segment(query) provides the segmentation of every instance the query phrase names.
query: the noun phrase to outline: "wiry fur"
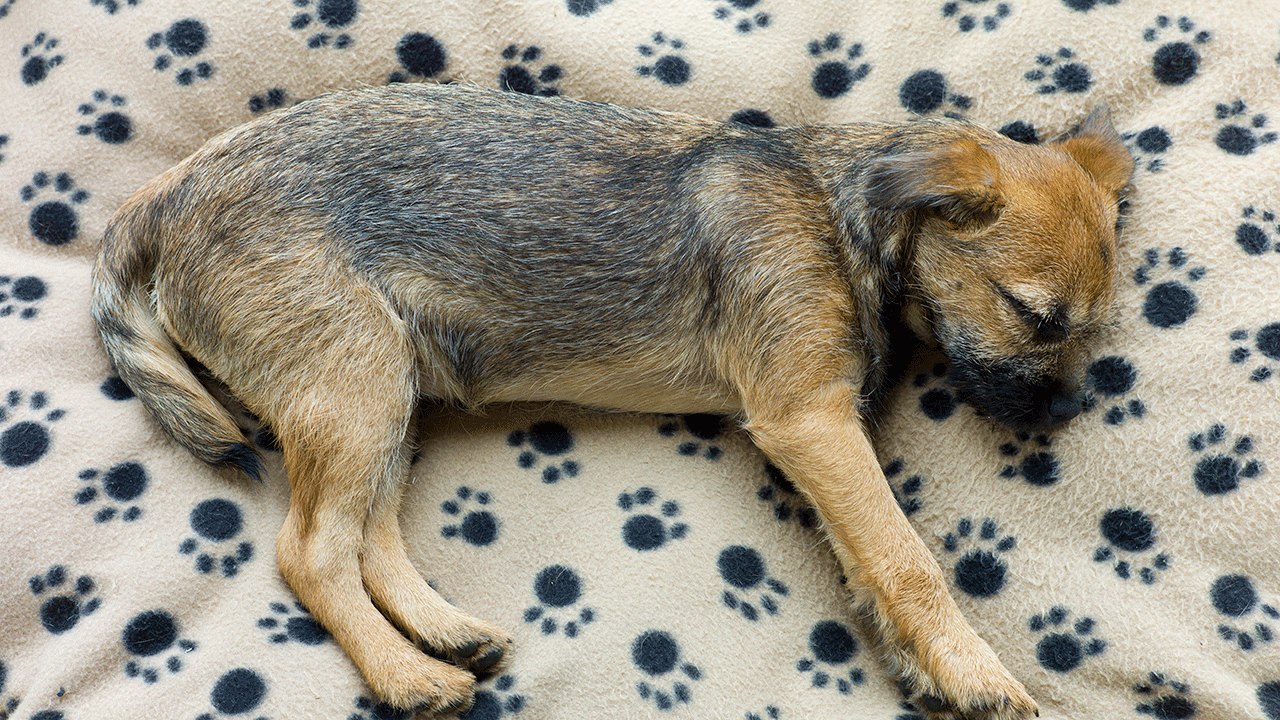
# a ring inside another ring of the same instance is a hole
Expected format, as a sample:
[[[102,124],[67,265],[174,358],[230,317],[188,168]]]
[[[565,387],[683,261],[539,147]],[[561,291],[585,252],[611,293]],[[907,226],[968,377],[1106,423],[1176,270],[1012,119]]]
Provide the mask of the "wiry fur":
[[[936,564],[899,509],[876,461],[866,429],[909,354],[908,336],[939,343],[960,370],[961,391],[978,408],[1016,425],[1047,425],[1073,415],[1071,381],[1112,301],[1116,194],[1127,181],[1132,162],[1104,114],[1095,113],[1074,137],[1049,146],[1024,146],[960,120],[762,130],[609,105],[507,95],[460,87],[397,86],[324,96],[231,130],[137,192],[111,220],[95,272],[93,311],[109,356],[160,424],[199,458],[256,473],[257,463],[235,424],[192,375],[183,356],[195,359],[274,430],[284,454],[293,498],[277,547],[281,571],[302,600],[351,656],[379,697],[399,707],[448,712],[468,703],[475,675],[490,671],[510,641],[500,630],[449,607],[410,566],[396,516],[410,456],[411,416],[424,397],[475,408],[494,401],[554,400],[635,411],[727,413],[738,417],[758,445],[816,506],[847,576],[866,587],[892,658],[918,699],[937,716],[1026,718],[1036,705],[961,617]],[[1000,406],[1010,382],[1025,401],[1012,410]]]

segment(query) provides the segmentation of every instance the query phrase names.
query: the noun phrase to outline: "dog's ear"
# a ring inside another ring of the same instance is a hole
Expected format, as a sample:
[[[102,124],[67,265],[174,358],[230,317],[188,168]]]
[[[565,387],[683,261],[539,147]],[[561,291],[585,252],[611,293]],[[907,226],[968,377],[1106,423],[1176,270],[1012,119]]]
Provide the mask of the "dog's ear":
[[[996,220],[1005,202],[999,188],[999,162],[975,140],[962,138],[937,151],[893,155],[878,159],[869,174],[866,196],[871,207],[884,209],[928,208],[935,211],[949,222],[961,226],[986,225]]]
[[[1114,195],[1128,184],[1134,169],[1134,160],[1112,123],[1109,110],[1105,105],[1095,108],[1080,126],[1061,140],[1056,141],[1054,145],[1064,151],[1086,170],[1104,191]]]

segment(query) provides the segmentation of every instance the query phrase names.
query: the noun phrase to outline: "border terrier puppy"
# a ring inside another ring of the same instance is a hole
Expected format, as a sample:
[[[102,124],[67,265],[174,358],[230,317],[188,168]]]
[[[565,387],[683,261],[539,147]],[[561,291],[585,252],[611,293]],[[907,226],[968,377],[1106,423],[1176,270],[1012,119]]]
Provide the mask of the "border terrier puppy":
[[[1073,135],[1044,146],[1023,145],[961,120],[762,129],[604,104],[535,98],[457,86],[399,85],[322,96],[228,131],[140,190],[113,216],[94,273],[93,315],[110,359],[157,421],[198,458],[259,475],[259,462],[234,420],[188,369],[192,358],[276,431],[287,468],[292,500],[277,546],[280,571],[302,601],[349,654],[377,695],[391,705],[448,714],[469,704],[476,676],[493,670],[511,643],[506,633],[449,605],[418,575],[406,556],[397,515],[409,468],[415,406],[427,398],[473,408],[497,401],[562,401],[629,411],[732,414],[815,506],[845,572],[864,587],[891,660],[918,702],[935,717],[1027,719],[1037,706],[960,614],[938,565],[899,509],[876,459],[868,429],[908,354],[908,336],[936,342],[950,358],[956,390],[980,412],[1017,427],[1044,427],[1068,420],[1081,408],[1074,379],[1096,334],[1112,315],[1118,194],[1129,180],[1133,162],[1104,111],[1095,111]]]

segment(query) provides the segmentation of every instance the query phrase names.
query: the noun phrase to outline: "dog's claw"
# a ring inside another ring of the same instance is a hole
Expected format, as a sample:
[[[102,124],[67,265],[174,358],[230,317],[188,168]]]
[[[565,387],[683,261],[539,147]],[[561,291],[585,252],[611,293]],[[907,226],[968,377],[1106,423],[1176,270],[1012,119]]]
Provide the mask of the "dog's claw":
[[[469,657],[474,654],[480,648],[480,641],[473,640],[455,648],[455,652],[461,657]]]
[[[920,702],[928,712],[938,713],[948,707],[943,699],[935,695],[929,694],[921,695]]]
[[[482,672],[491,668],[499,662],[505,654],[503,648],[495,647],[488,651],[471,663],[473,670],[477,672]]]

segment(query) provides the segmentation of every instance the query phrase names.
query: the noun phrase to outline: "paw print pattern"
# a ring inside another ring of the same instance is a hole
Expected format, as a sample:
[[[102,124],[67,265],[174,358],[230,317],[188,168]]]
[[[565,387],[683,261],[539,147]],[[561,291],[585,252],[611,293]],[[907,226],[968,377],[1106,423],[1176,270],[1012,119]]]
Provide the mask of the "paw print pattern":
[[[1269,643],[1276,639],[1274,626],[1280,618],[1277,603],[1262,601],[1251,579],[1243,575],[1226,575],[1216,579],[1210,589],[1210,598],[1214,608],[1233,624],[1221,623],[1217,629],[1218,635],[1227,642],[1234,642],[1241,650],[1252,651],[1258,642]]]
[[[614,0],[566,0],[566,6],[571,15],[582,17],[589,16],[593,14],[603,6],[611,4]]]
[[[588,607],[575,608],[583,596],[583,584],[581,578],[574,570],[564,565],[554,565],[542,569],[535,578],[533,588],[537,603],[524,610],[523,618],[526,623],[537,623],[544,636],[562,632],[566,638],[576,638],[585,626],[595,620],[595,610]]]
[[[1021,477],[1025,482],[1038,487],[1046,487],[1055,484],[1060,478],[1060,467],[1057,458],[1049,450],[1051,442],[1047,435],[1039,434],[1033,436],[1026,432],[1020,432],[1015,435],[1016,442],[1006,442],[999,447],[999,453],[1010,462],[1000,470],[999,476],[1010,479]]]
[[[751,108],[747,108],[736,112],[729,118],[729,122],[733,122],[738,124],[752,127],[769,128],[775,127],[777,124],[769,115],[766,111]]]
[[[357,709],[348,716],[346,720],[412,720],[412,712],[398,709],[383,702],[378,702],[368,697],[362,696],[355,699],[352,704]]]
[[[1194,433],[1188,440],[1188,447],[1197,458],[1192,474],[1195,485],[1205,495],[1222,495],[1238,489],[1242,480],[1252,479],[1263,473],[1264,469],[1261,461],[1249,457],[1254,449],[1253,437],[1246,435],[1238,436],[1228,452],[1223,445],[1227,438],[1227,428],[1221,424],[1214,424],[1203,433]]]
[[[782,717],[780,709],[776,706],[772,705],[768,705],[760,712],[747,712],[744,717],[744,720],[778,720]]]
[[[920,475],[911,475],[899,481],[899,476],[904,474],[905,463],[901,458],[893,460],[882,469],[893,491],[895,498],[905,515],[909,517],[923,507],[923,501],[918,497],[924,483],[924,478]]]
[[[814,68],[811,79],[811,87],[819,97],[830,99],[842,96],[856,83],[866,78],[872,68],[868,62],[857,62],[861,58],[864,50],[861,43],[855,43],[845,48],[843,39],[839,34],[833,33],[820,40],[813,40],[808,43],[807,48],[809,55],[820,62]]]
[[[1037,84],[1036,90],[1040,94],[1052,94],[1060,91],[1075,94],[1085,92],[1092,86],[1092,78],[1088,67],[1078,62],[1073,62],[1076,54],[1071,49],[1063,47],[1051,54],[1047,53],[1038,55],[1035,59],[1037,67],[1024,74],[1024,80]]]
[[[1143,401],[1135,398],[1124,401],[1123,397],[1132,390],[1137,380],[1137,370],[1129,360],[1119,356],[1108,356],[1093,362],[1086,371],[1087,389],[1084,405],[1085,411],[1090,411],[1100,406],[1110,405],[1103,415],[1103,421],[1109,425],[1120,425],[1129,418],[1140,419],[1146,415],[1146,407]]]
[[[73,206],[83,204],[90,196],[86,190],[76,188],[72,177],[67,173],[59,173],[51,177],[46,171],[34,173],[31,183],[21,187],[20,196],[23,202],[29,203],[51,190],[59,195],[58,199],[46,200],[36,205],[28,215],[28,227],[32,235],[42,242],[54,246],[64,245],[75,239],[78,233],[78,217]]]
[[[536,73],[532,72],[531,64],[538,62],[542,55],[541,49],[533,46],[522,49],[515,45],[510,45],[502,51],[502,58],[508,62],[515,61],[515,64],[509,64],[500,71],[498,78],[499,89],[544,97],[552,97],[560,95],[560,89],[554,85],[564,77],[564,71],[559,65],[545,64]]]
[[[94,6],[101,6],[109,15],[113,15],[119,11],[122,6],[136,7],[140,0],[90,0],[90,4]]]
[[[58,635],[73,629],[82,618],[91,614],[101,607],[101,601],[96,595],[96,583],[88,576],[80,576],[71,584],[65,567],[56,565],[49,568],[43,575],[33,576],[28,581],[30,592],[41,602],[39,610],[41,625],[51,634]]]
[[[36,392],[25,398],[21,391],[13,390],[6,394],[4,404],[0,406],[0,427],[7,425],[0,433],[0,463],[9,468],[25,467],[40,461],[47,453],[52,442],[47,424],[59,421],[66,413],[60,409],[48,409],[49,401],[45,392]],[[30,419],[16,420],[24,415]]]
[[[652,35],[650,44],[638,45],[637,52],[644,58],[658,57],[649,64],[636,67],[636,73],[643,77],[652,77],[667,85],[674,86],[683,85],[692,78],[693,68],[686,59],[677,53],[685,48],[683,41],[673,38],[669,38],[660,32]]]
[[[137,520],[142,516],[142,508],[133,503],[147,490],[148,478],[143,466],[135,462],[124,462],[113,466],[104,472],[92,468],[81,471],[78,476],[84,484],[73,496],[75,503],[82,506],[94,506],[100,499],[103,505],[93,513],[94,523],[105,523],[117,517],[128,524]]]
[[[1171,680],[1161,673],[1151,672],[1145,681],[1134,686],[1134,692],[1140,700],[1135,709],[1138,713],[1152,716],[1157,720],[1183,720],[1195,716],[1197,708],[1190,698],[1191,688],[1187,684]]]
[[[898,93],[899,102],[908,111],[921,115],[931,114],[949,103],[956,110],[943,113],[948,117],[959,118],[962,112],[972,108],[973,100],[970,96],[951,92],[945,78],[941,72],[927,68],[912,74],[900,85]]]
[[[633,640],[631,647],[631,658],[635,667],[647,676],[635,685],[638,693],[643,700],[653,702],[659,710],[666,711],[674,709],[677,704],[688,704],[692,698],[690,683],[701,679],[703,671],[697,666],[684,660],[676,639],[669,633],[659,630],[649,630],[642,633]],[[658,687],[652,683],[662,683]]]
[[[9,143],[9,136],[6,134],[0,134],[0,151]],[[0,152],[0,163],[3,163],[5,158],[2,152]]]
[[[768,575],[763,558],[755,549],[740,545],[734,545],[721,550],[717,560],[717,567],[721,577],[729,587],[722,594],[722,600],[725,606],[740,613],[746,620],[755,621],[761,616],[748,594],[758,593],[758,606],[768,615],[777,615],[780,611],[779,600],[790,592],[784,583]]]
[[[20,78],[25,85],[32,86],[42,82],[54,68],[58,66],[65,60],[65,56],[55,51],[59,44],[59,39],[50,37],[43,31],[34,36],[33,40],[22,47],[21,57],[25,59],[20,69]]]
[[[1235,234],[1236,242],[1245,253],[1252,256],[1259,256],[1271,251],[1280,252],[1280,242],[1274,241],[1273,237],[1280,236],[1280,224],[1276,224],[1277,214],[1270,210],[1259,211],[1250,205],[1242,211],[1242,216],[1246,221],[1238,225]]]
[[[205,61],[196,61],[195,57],[205,50],[209,41],[209,34],[205,25],[197,19],[189,18],[175,22],[162,32],[153,33],[146,41],[146,47],[150,50],[157,52],[153,64],[154,71],[165,72],[171,69],[175,71],[174,78],[176,83],[183,86],[189,86],[197,80],[209,79],[214,71],[213,65]]]
[[[757,490],[757,497],[760,501],[771,504],[773,515],[778,521],[784,523],[794,519],[802,528],[809,529],[818,527],[820,523],[816,510],[808,503],[782,471],[771,463],[766,463],[765,469],[769,482]]]
[[[1262,356],[1261,363],[1253,366],[1248,378],[1254,382],[1262,382],[1270,379],[1276,373],[1276,368],[1271,363],[1280,361],[1280,322],[1269,324],[1252,333],[1253,350],[1247,345],[1251,334],[1249,330],[1235,330],[1230,333],[1229,338],[1232,342],[1241,343],[1232,350],[1229,357],[1232,364],[1244,364],[1252,358],[1254,348]]]
[[[160,678],[162,669],[173,675],[183,669],[183,656],[197,650],[197,643],[181,637],[175,618],[169,612],[162,610],[153,610],[140,613],[129,620],[122,633],[122,643],[126,651],[134,658],[126,662],[125,675],[132,678],[141,678],[146,684],[155,684]],[[151,665],[152,661],[161,665]]]
[[[957,28],[962,32],[970,32],[980,26],[984,31],[989,32],[995,31],[1003,20],[1009,17],[1012,13],[1012,6],[1006,2],[991,2],[991,0],[952,0],[945,3],[941,9],[942,17],[956,20]]]
[[[1224,124],[1215,135],[1214,141],[1218,148],[1231,155],[1242,156],[1250,155],[1261,146],[1274,143],[1280,135],[1273,131],[1265,131],[1268,121],[1267,115],[1255,114],[1246,119],[1247,105],[1238,99],[1229,104],[1221,102],[1215,106],[1215,117]],[[1245,124],[1236,124],[1235,119],[1239,119]]]
[[[1098,528],[1106,544],[1097,548],[1092,559],[1098,563],[1109,563],[1115,560],[1114,571],[1119,578],[1127,580],[1137,574],[1144,584],[1153,584],[1157,579],[1157,574],[1170,566],[1170,559],[1167,553],[1160,552],[1150,556],[1158,540],[1154,522],[1147,513],[1133,508],[1123,507],[1108,510],[1102,517]],[[1140,568],[1134,566],[1142,562]]]
[[[689,529],[686,524],[674,520],[681,513],[678,504],[673,500],[663,501],[657,509],[662,517],[640,511],[647,509],[657,501],[657,493],[649,487],[642,487],[632,493],[623,493],[619,495],[617,502],[619,508],[628,515],[622,527],[622,539],[627,546],[638,551],[649,551],[663,547],[668,541],[681,539],[687,535]]]
[[[217,567],[225,578],[235,577],[242,565],[252,559],[254,554],[252,544],[245,540],[231,547],[231,543],[239,536],[243,526],[242,514],[238,505],[227,499],[212,499],[200,502],[189,514],[189,523],[198,538],[187,538],[179,546],[179,554],[194,556],[194,567],[197,572],[208,575]],[[207,551],[201,551],[201,539],[215,546]],[[225,549],[227,554],[218,556]]]
[[[760,11],[752,12],[760,4],[761,0],[712,0],[717,4],[712,15],[719,20],[731,20],[734,28],[738,33],[744,34],[749,33],[758,28],[766,28],[770,23],[771,19],[768,13]]]
[[[435,78],[446,70],[448,62],[448,54],[443,44],[431,35],[424,33],[417,32],[404,35],[396,46],[396,55],[404,71],[394,71],[388,78],[389,82],[405,82],[412,78]]]
[[[329,47],[336,49],[345,49],[351,46],[355,40],[346,32],[336,32],[346,29],[356,21],[359,10],[357,0],[307,0],[293,0],[294,6],[300,9],[290,20],[290,29],[305,34],[310,33],[306,40],[307,47],[313,49]]]
[[[288,100],[288,93],[282,88],[276,87],[268,90],[258,95],[251,96],[248,102],[248,108],[252,113],[257,114],[271,110],[277,109],[284,106]]]
[[[723,431],[724,418],[718,415],[708,414],[691,414],[665,421],[658,427],[659,435],[670,438],[683,431],[694,439],[680,443],[676,451],[681,455],[691,457],[700,455],[708,460],[719,460],[723,453],[722,448],[714,444],[715,440],[719,439]]]
[[[510,447],[527,448],[517,456],[517,463],[521,468],[533,469],[543,463],[543,457],[555,458],[570,453],[574,446],[574,439],[569,429],[560,423],[545,421],[534,423],[526,430],[516,430],[508,435],[507,442]],[[561,462],[552,461],[541,466],[541,476],[544,483],[553,484],[566,477],[576,477],[582,468],[576,460],[567,459]]]
[[[109,93],[103,89],[93,92],[91,102],[82,103],[78,108],[79,115],[93,118],[92,122],[87,122],[77,126],[77,133],[81,135],[92,135],[106,144],[121,144],[128,141],[132,135],[132,123],[129,117],[118,109],[123,107],[127,101],[123,96]],[[103,110],[104,106],[116,109]]]
[[[802,657],[796,664],[797,671],[810,677],[811,687],[818,688],[830,687],[842,694],[848,694],[857,686],[863,684],[865,677],[863,670],[852,663],[859,650],[857,640],[844,624],[834,621],[820,621],[811,628],[808,641],[811,656]]]
[[[944,536],[944,550],[953,554],[959,551],[963,545],[980,545],[968,551],[957,560],[954,566],[954,579],[956,586],[971,596],[977,598],[991,597],[999,593],[1006,583],[1008,567],[1001,558],[1016,547],[1016,539],[1011,536],[1001,537],[997,523],[991,519],[983,519],[975,539],[973,522],[965,517],[957,523],[956,530]]]
[[[946,363],[936,363],[929,374],[922,373],[918,374],[913,378],[912,385],[916,388],[925,388],[932,384],[936,386],[925,390],[919,395],[919,408],[924,415],[935,422],[941,422],[951,417],[955,412],[959,401],[950,389],[943,387],[936,387],[947,374],[948,369]]]
[[[1036,634],[1045,633],[1037,643],[1036,658],[1040,665],[1046,669],[1059,673],[1067,673],[1079,667],[1087,658],[1102,654],[1108,645],[1105,641],[1092,636],[1097,622],[1087,617],[1078,619],[1068,625],[1067,620],[1071,613],[1067,608],[1058,605],[1045,613],[1033,616],[1028,623],[1030,631]]]
[[[1197,48],[1211,41],[1211,35],[1207,30],[1196,31],[1194,23],[1186,16],[1176,19],[1176,29],[1181,39],[1166,42],[1160,45],[1152,56],[1152,69],[1154,77],[1162,84],[1176,86],[1185,84],[1196,76],[1201,62],[1201,57]],[[1175,26],[1175,22],[1170,17],[1162,15],[1155,18],[1154,27],[1147,27],[1142,34],[1145,42],[1157,42]]]
[[[245,668],[236,668],[225,673],[216,681],[209,695],[211,704],[217,715],[210,713],[202,713],[195,720],[211,720],[223,716],[232,716],[250,713],[260,705],[265,698],[267,691],[267,684],[264,678],[255,671]],[[253,720],[266,720],[262,716]]]
[[[310,614],[302,604],[295,601],[289,605],[284,602],[273,602],[269,604],[271,614],[258,620],[257,627],[267,633],[269,641],[274,644],[286,644],[292,642],[303,645],[312,646],[323,644],[330,638],[329,634]]]
[[[1188,283],[1198,282],[1207,274],[1207,268],[1197,265],[1188,268],[1189,256],[1181,247],[1174,247],[1168,251],[1163,269],[1159,250],[1155,248],[1148,249],[1144,257],[1145,263],[1134,270],[1132,278],[1137,286],[1146,287],[1153,279],[1153,273],[1159,272],[1167,276],[1180,274],[1185,270],[1185,282],[1179,279],[1166,280],[1150,286],[1143,303],[1142,315],[1153,326],[1164,329],[1177,327],[1187,322],[1198,308],[1198,298]]]
[[[492,690],[483,688],[476,690],[471,708],[458,715],[458,720],[498,720],[503,717],[514,716],[522,711],[526,703],[526,697],[513,691],[517,678],[511,674],[504,674],[493,681]]]
[[[1033,124],[1022,120],[1017,120],[1008,123],[1000,128],[997,132],[1011,139],[1024,144],[1040,144],[1041,140],[1038,133]]]
[[[1152,173],[1160,172],[1164,167],[1164,154],[1173,147],[1173,139],[1171,133],[1160,126],[1153,126],[1135,133],[1127,133],[1122,135],[1122,139],[1135,157],[1136,168],[1145,170]]]
[[[486,509],[494,499],[488,492],[475,492],[467,486],[460,486],[455,492],[455,497],[446,501],[441,504],[441,511],[451,518],[461,518],[459,522],[441,527],[441,535],[446,538],[460,538],[473,546],[480,547],[492,544],[498,538],[499,524],[497,517]],[[473,510],[467,510],[469,505],[479,507]]]
[[[15,278],[5,275],[0,275],[0,318],[15,316],[24,320],[34,319],[39,313],[38,303],[48,295],[48,285],[41,279],[34,276],[26,276]]]

